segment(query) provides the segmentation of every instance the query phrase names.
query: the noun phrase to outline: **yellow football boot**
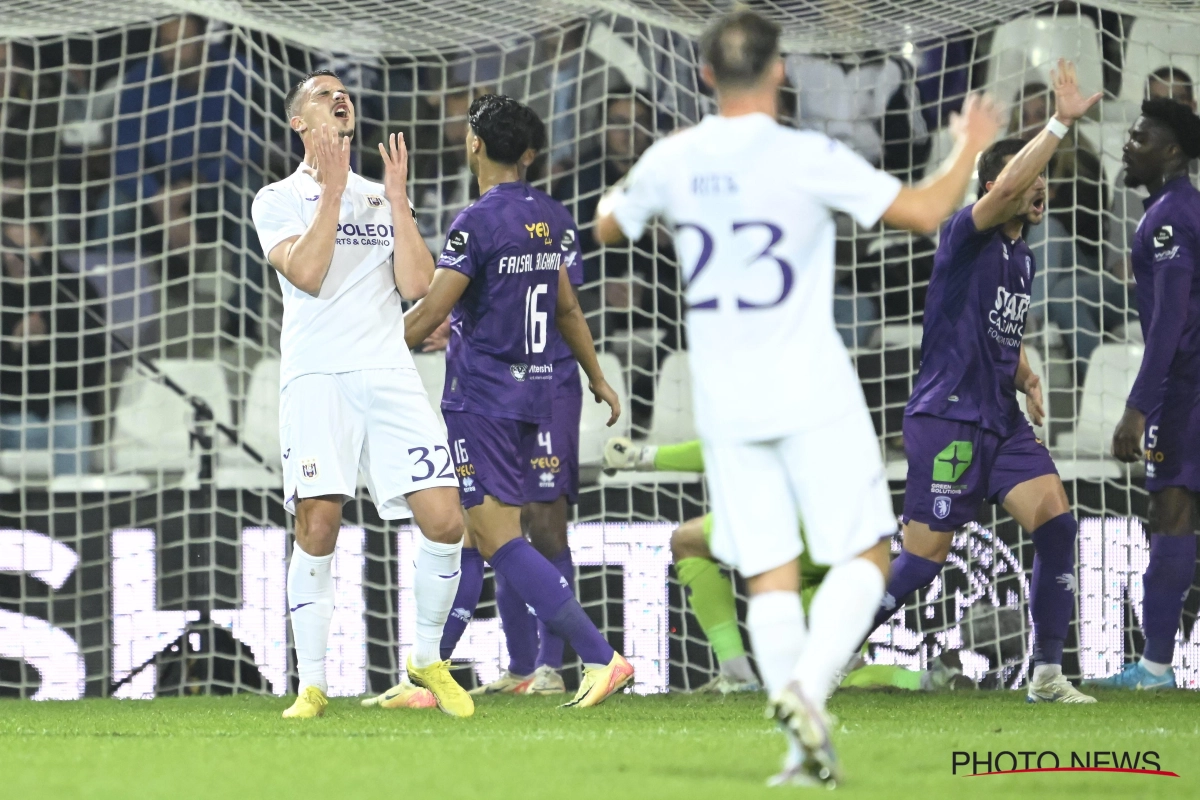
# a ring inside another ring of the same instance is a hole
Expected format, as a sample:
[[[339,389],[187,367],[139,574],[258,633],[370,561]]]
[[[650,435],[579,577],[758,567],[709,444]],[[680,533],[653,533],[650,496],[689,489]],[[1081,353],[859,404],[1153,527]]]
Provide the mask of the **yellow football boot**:
[[[328,704],[328,700],[325,694],[318,688],[314,686],[307,686],[302,690],[293,704],[283,712],[282,717],[302,719],[319,717],[323,715]]]
[[[379,706],[386,709],[409,708],[431,708],[437,705],[436,697],[427,689],[415,686],[407,681],[403,681],[375,697],[367,698],[360,702],[363,707]]]
[[[450,660],[436,662],[424,668],[415,668],[410,656],[407,662],[407,672],[409,681],[416,686],[428,689],[433,695],[440,710],[449,715],[460,717],[468,717],[474,714],[474,700],[450,675]]]
[[[631,682],[634,676],[634,667],[619,653],[615,653],[608,665],[601,667],[585,668],[580,686],[573,700],[563,705],[563,707],[591,707],[599,704]]]

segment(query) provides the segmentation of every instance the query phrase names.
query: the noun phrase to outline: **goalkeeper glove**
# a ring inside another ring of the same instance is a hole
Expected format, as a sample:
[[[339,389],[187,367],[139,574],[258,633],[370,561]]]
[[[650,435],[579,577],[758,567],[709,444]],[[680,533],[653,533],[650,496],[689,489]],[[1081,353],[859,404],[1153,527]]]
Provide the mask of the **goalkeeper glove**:
[[[603,463],[603,470],[610,475],[619,470],[654,471],[656,468],[654,462],[658,447],[650,444],[638,448],[630,439],[623,437],[614,437],[607,441],[604,448]]]

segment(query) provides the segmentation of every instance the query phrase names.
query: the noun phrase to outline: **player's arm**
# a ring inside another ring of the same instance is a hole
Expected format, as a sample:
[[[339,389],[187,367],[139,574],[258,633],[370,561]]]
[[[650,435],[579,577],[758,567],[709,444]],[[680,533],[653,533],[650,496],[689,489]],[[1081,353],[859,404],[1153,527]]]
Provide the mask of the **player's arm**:
[[[593,340],[577,298],[574,288],[571,284],[566,269],[560,269],[556,318],[556,327],[589,380],[589,388],[597,402],[606,402],[612,411],[607,426],[613,426],[620,416],[621,408],[619,399],[602,372],[596,354]]]
[[[935,174],[916,186],[903,186],[881,217],[890,226],[927,235],[933,235],[938,228],[960,205],[975,168],[976,158],[995,138],[1003,123],[1001,112],[995,101],[986,95],[975,95],[967,97],[961,114],[952,117],[951,126],[956,142],[955,149]]]
[[[349,172],[349,139],[340,137],[323,124],[321,132],[309,131],[310,147],[316,158],[316,170],[309,170],[321,189],[314,217],[303,234],[285,239],[272,247],[267,259],[292,285],[314,297],[318,295],[334,254],[342,194],[346,188]]]
[[[1026,408],[1033,424],[1038,427],[1043,424],[1045,417],[1042,388],[1040,382],[1040,377],[1031,367],[1028,360],[1024,343],[1021,343],[1019,361],[1014,382],[1015,388],[1027,396]]]
[[[1046,127],[1008,162],[986,194],[972,207],[972,217],[977,230],[984,231],[1003,223],[1012,218],[1020,209],[1024,195],[1042,173],[1057,149],[1065,130],[1053,131],[1053,124]],[[1059,58],[1057,69],[1051,71],[1056,100],[1054,119],[1068,128],[1080,118],[1103,96],[1099,92],[1087,99],[1081,96],[1073,63]]]
[[[437,269],[430,284],[427,294],[404,315],[405,331],[405,342],[409,349],[413,349],[426,340],[447,317],[470,283],[470,277],[453,269]]]
[[[1177,231],[1161,249],[1164,254],[1174,251],[1175,256],[1154,264],[1154,305],[1151,323],[1145,337],[1145,350],[1141,366],[1127,401],[1125,411],[1115,430],[1113,440],[1113,455],[1121,461],[1134,462],[1143,458],[1142,442],[1146,415],[1161,402],[1168,371],[1177,351],[1187,318],[1191,286],[1195,265],[1193,245],[1188,240],[1191,231],[1178,225]]]
[[[617,244],[624,240],[625,236],[613,212],[616,202],[623,192],[623,179],[602,196],[597,205],[596,216],[594,221],[593,236],[599,243],[609,245]]]
[[[666,158],[672,143],[669,139],[657,142],[647,150],[624,177],[603,194],[596,206],[593,233],[595,240],[603,244],[617,244],[627,238],[632,241],[639,240],[651,218],[665,211],[665,204],[661,193],[664,181],[661,176],[667,173]]]
[[[701,442],[697,440],[668,445],[644,445],[639,447],[626,437],[613,437],[606,442],[603,457],[605,470],[611,474],[619,470],[653,471],[704,472],[704,463]]]
[[[408,300],[421,299],[429,290],[434,274],[434,264],[433,259],[418,229],[407,193],[407,178],[408,156],[403,134],[390,134],[389,139],[389,149],[385,149],[384,143],[380,142],[379,147],[384,167],[384,180],[385,192],[390,205],[394,234],[394,251],[393,264],[394,282],[401,296]]]

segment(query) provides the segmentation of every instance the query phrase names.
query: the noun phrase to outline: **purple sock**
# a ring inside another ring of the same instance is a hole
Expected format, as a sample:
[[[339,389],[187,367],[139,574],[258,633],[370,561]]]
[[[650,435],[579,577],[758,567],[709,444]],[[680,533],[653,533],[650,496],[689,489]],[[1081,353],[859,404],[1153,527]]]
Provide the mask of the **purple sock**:
[[[440,648],[442,660],[450,659],[478,604],[483,584],[484,563],[478,549],[463,547],[461,558],[461,578],[451,611],[444,626]]]
[[[941,571],[943,564],[913,554],[903,549],[900,554],[891,564],[890,575],[880,608],[876,615],[872,630],[882,624],[893,616],[898,608],[906,604],[912,593],[930,584]]]
[[[1033,621],[1033,662],[1035,666],[1043,664],[1061,665],[1064,643],[1075,608],[1075,593],[1077,582],[1075,567],[1077,524],[1071,513],[1064,513],[1046,522],[1031,533],[1035,551],[1029,601],[1030,611]]]
[[[540,619],[537,623],[537,632],[540,639],[540,646],[536,662],[538,666],[546,665],[558,671],[562,668],[563,660],[564,640],[549,630]],[[560,553],[550,560],[568,582],[570,590],[574,593],[575,575],[575,568],[569,547],[563,549]]]
[[[501,546],[492,557],[491,563],[497,574],[503,574],[511,587],[517,590],[525,603],[533,609],[538,619],[545,622],[550,631],[569,641],[585,664],[609,664],[615,652],[587,616],[576,599],[566,580],[553,565],[522,537],[518,537]]]
[[[508,670],[515,675],[530,675],[534,670],[538,647],[538,636],[540,625],[520,596],[509,583],[508,579],[499,572],[495,572],[497,609],[503,628],[510,660]]]
[[[1142,626],[1146,641],[1143,657],[1150,661],[1165,664],[1172,664],[1176,638],[1183,604],[1192,582],[1197,554],[1197,538],[1193,533],[1181,535],[1152,534],[1150,538],[1150,554],[1148,567],[1143,577],[1144,596]]]

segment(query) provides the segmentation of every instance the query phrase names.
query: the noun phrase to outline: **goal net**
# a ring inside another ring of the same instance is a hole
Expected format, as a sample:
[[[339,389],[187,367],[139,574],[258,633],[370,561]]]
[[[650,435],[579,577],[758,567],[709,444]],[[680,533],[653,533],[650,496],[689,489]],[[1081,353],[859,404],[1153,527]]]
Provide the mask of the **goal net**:
[[[376,144],[402,131],[410,147],[410,194],[430,250],[440,250],[449,223],[476,193],[463,154],[467,107],[482,92],[502,92],[529,103],[545,119],[548,143],[528,178],[567,204],[584,229],[585,279],[579,294],[605,367],[630,411],[614,431],[586,414],[581,427],[583,487],[571,534],[583,606],[637,666],[641,692],[694,688],[717,666],[670,568],[669,538],[676,524],[706,511],[703,479],[691,474],[601,475],[600,451],[609,434],[665,444],[693,438],[679,264],[661,225],[630,246],[598,247],[587,230],[599,197],[654,140],[698,121],[712,106],[699,77],[695,36],[712,16],[733,6],[722,0],[425,0],[40,2],[16,0],[0,22],[0,212],[3,300],[0,454],[0,695],[63,698],[248,691],[282,694],[295,688],[284,593],[291,520],[282,510],[277,420],[280,294],[248,219],[255,191],[295,170],[303,151],[284,118],[283,95],[304,73],[321,66],[337,70],[357,105],[354,168],[372,179],[382,172]],[[1200,76],[1199,7],[1175,0],[1037,6],[1006,0],[974,2],[748,2],[784,25],[788,80],[781,114],[792,125],[824,131],[905,180],[919,180],[949,152],[948,120],[970,90],[988,89],[1012,106],[1011,136],[1036,131],[1049,116],[1048,70],[1058,55],[1076,60],[1084,89],[1105,91],[1104,101],[1062,144],[1050,168],[1048,221],[1028,234],[1039,263],[1024,341],[1048,391],[1049,419],[1040,432],[1055,454],[1080,524],[1079,609],[1064,668],[1072,676],[1108,675],[1140,648],[1141,576],[1147,562],[1143,476],[1106,457],[1107,441],[1141,359],[1140,328],[1125,254],[1142,205],[1120,180],[1123,135],[1150,90],[1189,99]],[[961,650],[966,671],[989,687],[1015,687],[1028,669],[1030,537],[1002,512],[959,532],[942,577],[871,637],[868,659],[920,668],[945,650]],[[899,425],[919,359],[922,312],[936,241],[838,220],[836,319],[864,385],[899,510],[906,476]],[[363,489],[347,509],[335,561],[337,605],[329,653],[332,694],[353,695],[390,686],[413,639],[412,529],[382,524]],[[507,663],[490,578],[459,652],[471,680],[491,680]],[[1175,664],[1180,681],[1194,689],[1200,677],[1195,591],[1189,598]],[[436,399],[445,362],[431,352],[416,360]],[[578,663],[568,660],[567,684],[578,681]]]

